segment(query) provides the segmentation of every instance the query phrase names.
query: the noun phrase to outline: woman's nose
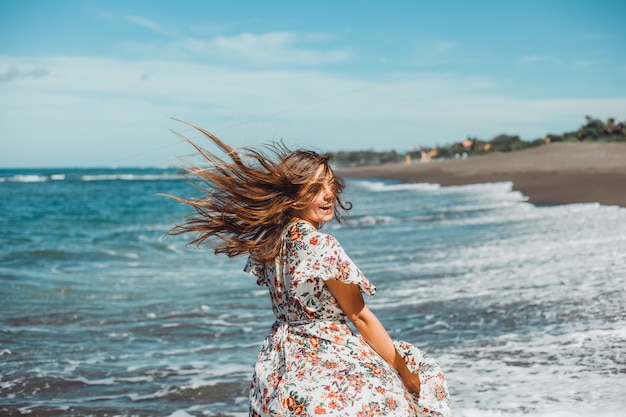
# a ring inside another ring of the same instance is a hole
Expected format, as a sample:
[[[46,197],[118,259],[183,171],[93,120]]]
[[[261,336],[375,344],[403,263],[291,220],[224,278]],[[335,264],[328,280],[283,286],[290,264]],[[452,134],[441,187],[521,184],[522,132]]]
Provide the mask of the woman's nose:
[[[333,191],[331,186],[329,185],[324,185],[322,191],[323,189],[323,195],[324,199],[328,200],[333,198]]]

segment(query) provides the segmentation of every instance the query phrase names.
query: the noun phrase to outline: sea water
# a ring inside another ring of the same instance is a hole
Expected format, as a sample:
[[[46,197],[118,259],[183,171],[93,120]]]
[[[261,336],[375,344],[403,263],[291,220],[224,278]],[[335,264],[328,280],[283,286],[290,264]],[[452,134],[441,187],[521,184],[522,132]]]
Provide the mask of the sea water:
[[[197,196],[196,190],[171,169],[117,169],[0,170],[0,415],[47,416],[247,416],[247,393],[257,352],[273,321],[266,289],[255,285],[255,279],[241,271],[246,259],[215,256],[209,247],[187,247],[185,237],[163,237],[190,209],[157,193]],[[435,184],[405,184],[373,180],[349,180],[345,197],[355,206],[346,222],[326,224],[322,230],[335,236],[379,291],[367,301],[394,338],[412,342],[436,357],[447,375],[455,416],[618,416],[626,409],[626,209],[592,204],[534,207],[507,182],[443,188]]]

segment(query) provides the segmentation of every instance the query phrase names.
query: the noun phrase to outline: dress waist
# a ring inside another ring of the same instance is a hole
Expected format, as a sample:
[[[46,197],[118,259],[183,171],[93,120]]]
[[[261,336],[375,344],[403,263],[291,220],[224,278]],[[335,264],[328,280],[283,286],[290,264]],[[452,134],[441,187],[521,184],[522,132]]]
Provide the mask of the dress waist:
[[[294,320],[278,319],[274,322],[276,326],[281,326],[285,325],[290,327],[293,326],[297,326],[314,323],[314,321],[310,320]]]
[[[307,319],[296,320],[290,319],[276,319],[274,326],[278,327],[282,326],[293,327],[312,324],[317,323],[328,323],[345,324],[345,320],[340,319],[336,318],[327,318],[323,319],[317,319],[313,320]]]

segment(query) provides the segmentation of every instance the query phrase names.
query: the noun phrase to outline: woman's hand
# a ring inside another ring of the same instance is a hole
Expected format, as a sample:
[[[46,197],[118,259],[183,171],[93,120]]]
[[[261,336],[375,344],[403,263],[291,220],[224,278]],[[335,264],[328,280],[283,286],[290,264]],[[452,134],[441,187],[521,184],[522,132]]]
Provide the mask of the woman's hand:
[[[420,390],[421,382],[418,374],[413,373],[409,372],[401,373],[401,377],[404,384],[411,393],[419,394]]]

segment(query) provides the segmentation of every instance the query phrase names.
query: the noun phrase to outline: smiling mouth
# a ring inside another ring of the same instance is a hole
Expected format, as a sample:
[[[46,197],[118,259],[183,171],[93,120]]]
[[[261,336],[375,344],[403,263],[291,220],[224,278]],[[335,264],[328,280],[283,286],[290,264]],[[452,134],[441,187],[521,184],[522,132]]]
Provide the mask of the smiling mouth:
[[[332,205],[323,205],[325,206],[320,206],[320,209],[324,211],[330,211],[332,209]]]

